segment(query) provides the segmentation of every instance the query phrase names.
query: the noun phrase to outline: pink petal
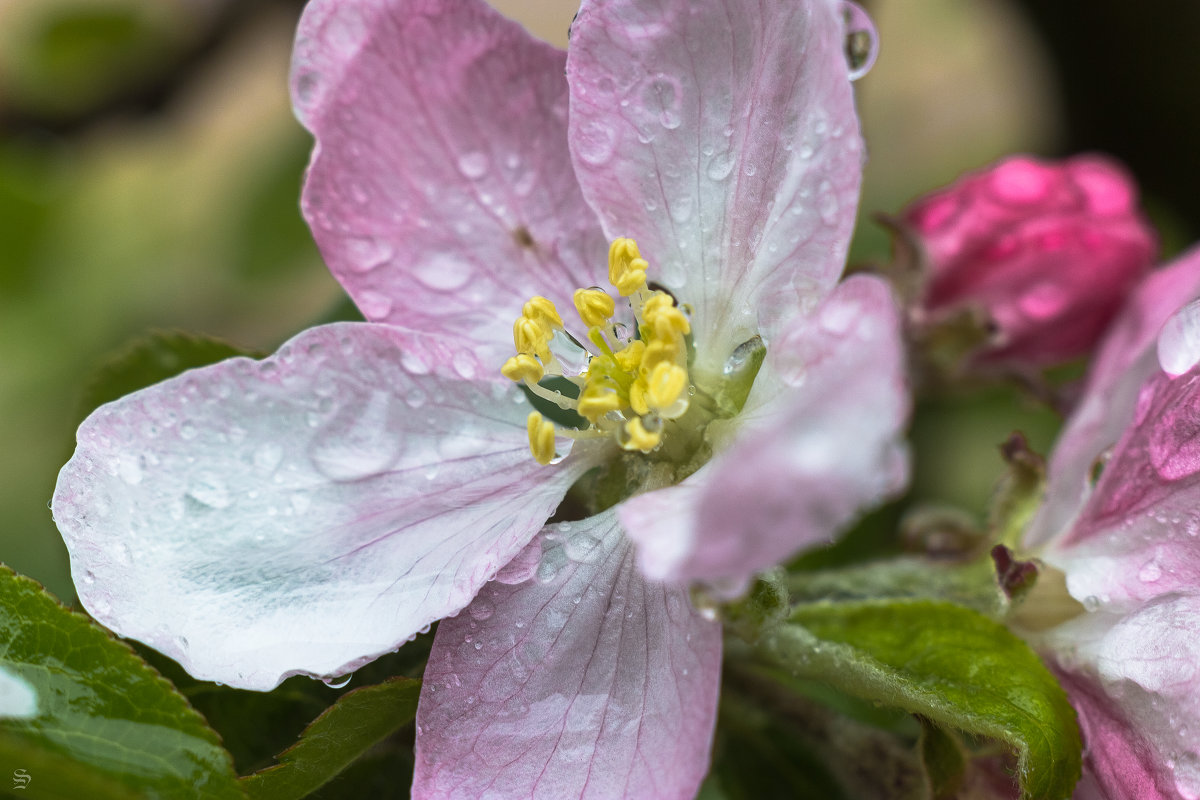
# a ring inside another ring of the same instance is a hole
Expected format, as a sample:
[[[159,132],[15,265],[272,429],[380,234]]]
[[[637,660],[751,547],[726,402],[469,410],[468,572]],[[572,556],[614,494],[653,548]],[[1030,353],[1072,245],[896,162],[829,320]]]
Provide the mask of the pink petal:
[[[73,575],[83,604],[99,621],[123,636],[139,639],[176,659],[195,676],[252,689],[269,689],[291,673],[335,676],[396,647],[429,623],[466,605],[481,586],[528,542],[587,464],[576,456],[557,468],[538,467],[529,454],[523,423],[527,409],[512,384],[468,379],[487,370],[469,349],[446,340],[380,325],[340,324],[308,330],[262,362],[241,358],[190,372],[101,407],[79,428],[77,452],[61,472],[52,508],[71,555]]]
[[[499,366],[512,351],[511,327],[525,300],[538,293],[569,309],[572,290],[598,283],[607,268],[607,243],[573,176],[566,140],[567,88],[563,73],[566,54],[537,40],[478,0],[318,0],[308,5],[301,21],[293,64],[292,85],[297,114],[318,140],[303,194],[303,209],[327,263],[367,318],[475,341],[482,358]]]
[[[639,548],[639,561],[648,576],[681,580],[730,581],[735,590],[754,572],[774,564],[804,548],[827,543],[863,510],[902,488],[907,479],[907,460],[902,438],[909,410],[895,304],[886,282],[859,275],[844,282],[814,314],[795,320],[771,346],[746,408],[736,443],[680,485],[634,497],[620,507],[621,520]]]
[[[762,4],[751,0],[717,0],[713,2],[612,0],[584,3],[573,27],[567,67],[571,90],[570,138],[576,169],[586,197],[600,215],[610,236],[633,236],[652,267],[651,278],[662,282],[695,309],[693,326],[699,351],[726,343],[730,349],[759,331],[766,337],[801,304],[825,296],[842,271],[857,204],[863,153],[844,52],[845,26],[840,3],[830,0]],[[712,354],[718,368],[729,351]]]
[[[1052,542],[1044,557],[1067,573],[1069,590],[1076,598],[1132,598],[1143,601],[1172,591],[1188,591],[1200,584],[1200,370],[1174,378],[1162,373],[1144,384],[1132,424],[1116,447],[1091,498],[1071,531]]]
[[[1187,301],[1200,296],[1200,249],[1195,249],[1176,261],[1169,267],[1152,273],[1144,280],[1110,329],[1091,368],[1083,397],[1067,423],[1054,449],[1050,464],[1046,499],[1027,532],[1025,542],[1030,547],[1041,545],[1068,529],[1092,492],[1089,477],[1095,462],[1115,444],[1131,421],[1142,385],[1160,369],[1155,350],[1155,341],[1165,321]]]
[[[1200,661],[1200,642],[1195,633],[1200,623],[1200,598],[1193,595],[1168,595],[1121,615],[1112,611],[1088,614],[1055,629],[1049,642],[1054,652],[1055,668],[1079,715],[1085,745],[1085,777],[1077,797],[1098,797],[1107,800],[1190,798],[1200,796],[1200,752],[1195,731],[1200,729],[1200,693],[1196,692],[1197,665]]]
[[[632,550],[610,511],[580,522],[551,525],[530,545],[541,558],[534,577],[519,585],[488,584],[463,615],[441,622],[426,671],[418,715],[417,754],[413,796],[424,798],[494,797],[499,798],[693,798],[707,769],[715,717],[720,665],[720,627],[692,610],[685,587],[648,583],[635,568]]]

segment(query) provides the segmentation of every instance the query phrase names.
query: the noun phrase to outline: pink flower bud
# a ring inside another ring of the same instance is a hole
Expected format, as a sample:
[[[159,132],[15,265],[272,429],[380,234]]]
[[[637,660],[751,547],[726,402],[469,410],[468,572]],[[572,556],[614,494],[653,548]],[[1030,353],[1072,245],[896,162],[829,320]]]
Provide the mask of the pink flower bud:
[[[923,295],[919,301],[922,321],[931,324],[973,307],[983,312],[994,326],[994,335],[972,355],[974,363],[1015,367],[1044,367],[1088,353],[1138,279],[1150,268],[1157,254],[1157,239],[1136,208],[1136,186],[1124,170],[1109,160],[1087,154],[1052,164],[1019,155],[965,176],[949,186],[916,201],[902,216],[923,249],[928,263]]]

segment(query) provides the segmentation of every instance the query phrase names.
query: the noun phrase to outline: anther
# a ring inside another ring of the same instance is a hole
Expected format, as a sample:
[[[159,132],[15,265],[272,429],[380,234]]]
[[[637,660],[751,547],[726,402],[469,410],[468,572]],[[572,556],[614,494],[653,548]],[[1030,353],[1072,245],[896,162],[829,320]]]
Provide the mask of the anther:
[[[535,358],[527,353],[521,353],[508,359],[500,370],[506,378],[518,383],[523,382],[536,383],[544,377],[544,369],[541,363]]]
[[[552,301],[542,296],[535,296],[524,304],[522,312],[523,316],[541,323],[548,328],[562,327],[563,322]]]
[[[527,316],[521,316],[515,321],[513,330],[514,344],[518,353],[534,354],[548,360],[550,355],[548,345],[552,332],[549,326]]]
[[[527,418],[527,429],[531,452],[538,464],[547,465],[555,456],[555,429],[553,423],[547,421],[538,411],[532,411]]]
[[[662,438],[661,433],[648,431],[644,426],[641,417],[635,417],[626,423],[624,429],[627,437],[621,446],[627,450],[638,450],[644,453],[648,453],[658,446]]]
[[[602,289],[578,289],[573,296],[573,300],[582,321],[590,328],[604,326],[611,318],[615,311],[615,304],[612,298]]]
[[[647,381],[646,400],[650,408],[661,411],[669,408],[677,402],[687,386],[688,380],[688,375],[685,369],[675,364],[660,361],[652,370]]]

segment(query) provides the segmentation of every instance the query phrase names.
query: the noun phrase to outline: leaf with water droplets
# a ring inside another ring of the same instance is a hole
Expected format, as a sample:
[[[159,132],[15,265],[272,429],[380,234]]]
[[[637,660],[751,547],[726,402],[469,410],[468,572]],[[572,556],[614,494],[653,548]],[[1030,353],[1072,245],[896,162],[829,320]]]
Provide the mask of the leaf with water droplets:
[[[26,768],[32,776],[30,797],[129,798],[151,796],[184,800],[201,795],[216,799],[244,797],[235,780],[232,762],[216,734],[173,688],[130,650],[83,616],[64,609],[36,583],[0,568],[0,672],[7,684],[0,717],[6,717],[0,736],[0,761]],[[19,708],[14,705],[14,687],[19,687],[23,699]]]
[[[242,779],[242,785],[252,800],[299,800],[327,783],[385,738],[412,721],[415,716],[421,681],[397,676],[380,684],[348,692],[309,726],[295,745],[280,754],[279,763]]]

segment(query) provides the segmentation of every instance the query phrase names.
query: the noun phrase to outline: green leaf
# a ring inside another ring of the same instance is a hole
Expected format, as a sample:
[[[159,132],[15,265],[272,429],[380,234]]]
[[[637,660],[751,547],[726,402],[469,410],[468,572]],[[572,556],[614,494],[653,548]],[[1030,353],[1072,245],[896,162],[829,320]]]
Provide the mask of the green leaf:
[[[352,691],[344,695],[309,726],[295,745],[280,755],[280,764],[241,779],[249,796],[255,800],[297,800],[308,795],[332,779],[378,743],[411,721],[415,716],[421,681],[400,677],[379,684]]]
[[[966,755],[961,745],[954,736],[927,720],[922,720],[922,735],[920,741],[921,758],[929,781],[932,800],[951,800],[956,796],[963,782],[963,777],[967,766]]]
[[[112,357],[95,372],[85,388],[81,404],[80,420],[100,405],[117,399],[132,392],[174,376],[188,369],[209,365],[231,357],[246,355],[258,358],[261,354],[245,351],[218,339],[176,331],[163,331],[149,334],[132,342],[123,350]]]
[[[168,682],[147,666],[133,652],[83,616],[63,608],[35,582],[0,567],[0,673],[5,691],[0,693],[0,714],[8,716],[0,732],[0,763],[26,771],[30,781],[20,795],[29,798],[196,798],[243,798],[231,761],[216,735]]]
[[[776,662],[805,676],[821,678],[844,692],[916,713],[942,726],[1006,743],[1017,753],[1018,775],[1027,799],[1058,800],[1069,796],[1080,774],[1081,743],[1075,714],[1059,684],[1029,647],[1000,624],[966,608],[942,602],[915,600],[801,604],[793,612],[790,625],[777,627],[762,640],[764,652]]]

